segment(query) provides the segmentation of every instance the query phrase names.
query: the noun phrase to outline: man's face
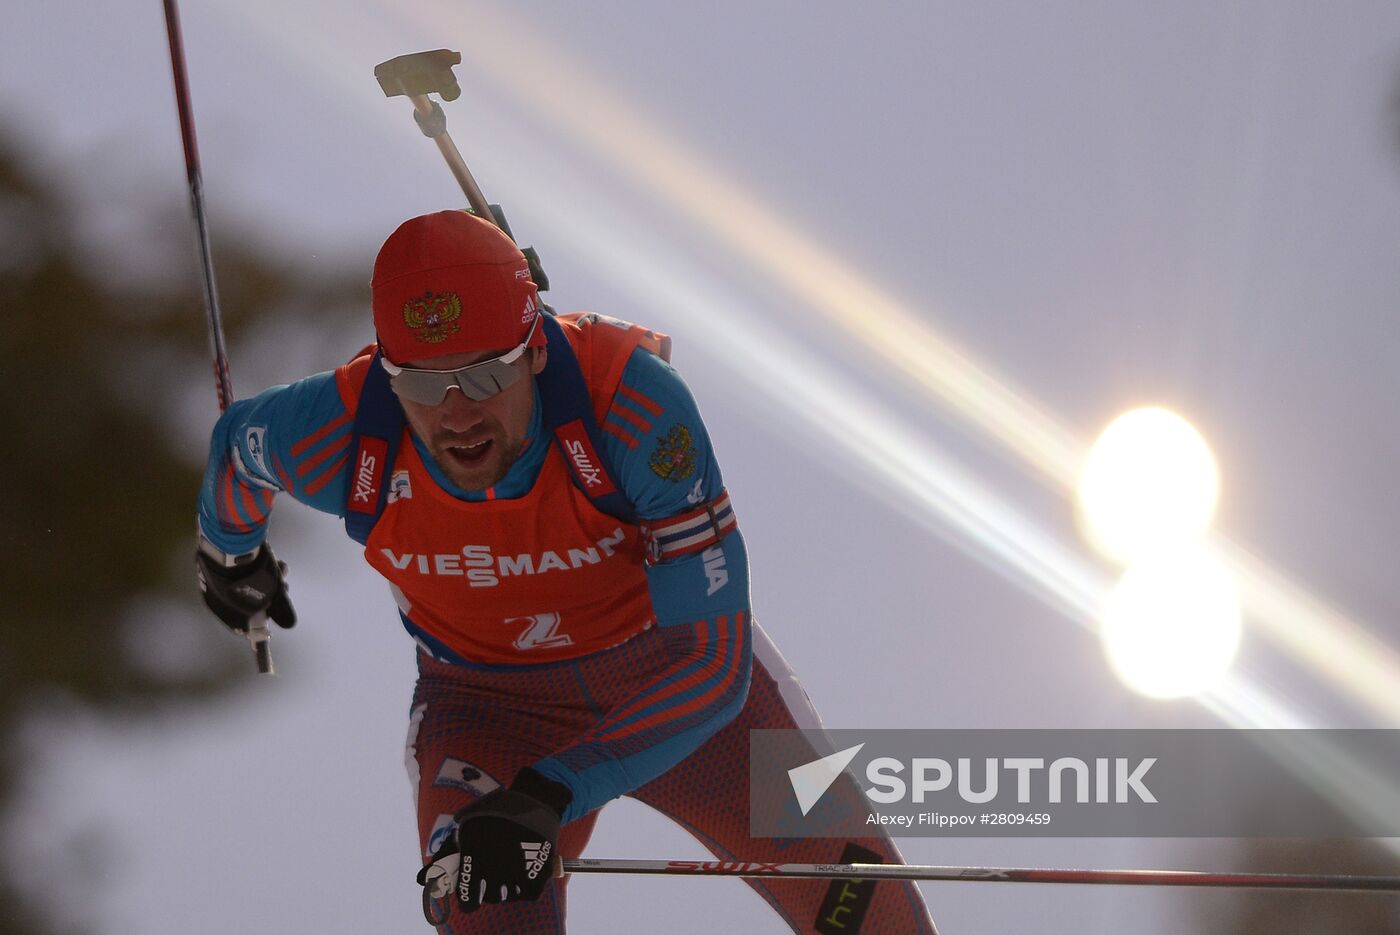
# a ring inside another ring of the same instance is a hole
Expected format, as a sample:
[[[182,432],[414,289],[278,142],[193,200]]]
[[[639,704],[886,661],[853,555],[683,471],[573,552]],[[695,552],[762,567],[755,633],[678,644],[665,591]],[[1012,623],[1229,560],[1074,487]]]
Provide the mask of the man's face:
[[[439,404],[431,406],[398,397],[411,429],[428,448],[435,462],[450,481],[461,490],[483,491],[501,480],[521,453],[532,416],[534,381],[525,376],[541,373],[546,357],[544,349],[530,349],[513,366],[522,370],[522,379],[482,402],[469,399],[456,387],[451,388]],[[507,354],[507,350],[451,355],[407,362],[403,366],[416,369],[451,370]]]

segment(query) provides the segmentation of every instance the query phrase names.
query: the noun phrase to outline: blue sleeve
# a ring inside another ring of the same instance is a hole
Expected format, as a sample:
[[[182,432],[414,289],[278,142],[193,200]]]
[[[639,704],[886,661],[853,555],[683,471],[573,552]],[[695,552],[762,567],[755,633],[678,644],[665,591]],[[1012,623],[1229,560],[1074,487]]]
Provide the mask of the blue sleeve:
[[[657,622],[672,662],[611,711],[576,743],[532,765],[537,771],[569,787],[575,798],[563,817],[568,822],[648,782],[676,765],[739,713],[747,696],[752,660],[748,560],[742,536],[736,527],[710,549],[647,567],[648,586]],[[672,366],[640,348],[632,354],[604,425],[606,452],[622,486],[643,519],[658,520],[685,513],[718,496],[724,486],[705,426],[691,393]]]
[[[254,397],[233,403],[217,422],[211,436],[210,451],[198,504],[200,529],[215,546],[230,554],[250,551],[262,542],[276,492],[284,492],[322,512],[343,515],[349,472],[349,444],[353,419],[340,398],[334,373],[326,372],[286,385],[271,388]]]

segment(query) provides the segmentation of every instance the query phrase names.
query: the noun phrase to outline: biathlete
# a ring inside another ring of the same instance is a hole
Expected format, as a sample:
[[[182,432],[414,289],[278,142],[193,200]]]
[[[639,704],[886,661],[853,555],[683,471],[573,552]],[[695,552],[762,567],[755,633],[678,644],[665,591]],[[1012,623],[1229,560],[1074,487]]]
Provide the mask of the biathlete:
[[[542,307],[527,259],[500,228],[463,210],[411,218],[390,235],[377,256],[371,286],[376,342],[339,369],[274,388],[231,406],[214,428],[199,504],[198,572],[205,601],[226,626],[243,633],[259,613],[286,627],[295,621],[281,566],[263,540],[275,494],[282,491],[317,510],[341,516],[371,566],[388,580],[403,626],[416,642],[419,676],[412,701],[407,760],[415,790],[427,914],[443,933],[555,933],[564,931],[566,879],[551,879],[553,857],[580,855],[604,803],[626,794],[679,822],[720,859],[795,862],[901,861],[889,839],[768,839],[748,836],[749,730],[816,726],[815,716],[785,664],[752,620],[745,544],[696,402],[668,360],[670,339],[639,326],[595,314],[554,315]],[[930,933],[935,930],[919,893],[909,882],[853,888],[841,881],[754,879],[750,884],[796,932]]]

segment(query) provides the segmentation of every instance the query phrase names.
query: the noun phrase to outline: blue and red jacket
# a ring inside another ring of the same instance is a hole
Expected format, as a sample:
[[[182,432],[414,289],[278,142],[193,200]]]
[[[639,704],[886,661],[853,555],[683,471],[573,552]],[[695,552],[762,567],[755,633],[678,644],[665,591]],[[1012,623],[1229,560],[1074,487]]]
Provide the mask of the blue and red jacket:
[[[634,516],[603,512],[573,481],[561,449],[546,432],[538,387],[527,445],[504,479],[486,492],[455,489],[406,426],[385,485],[382,510],[365,543],[366,560],[390,582],[404,625],[426,653],[463,666],[541,665],[602,651],[656,625],[673,660],[569,747],[533,764],[538,771],[570,787],[574,800],[564,817],[569,821],[649,781],[675,765],[738,713],[746,695],[751,662],[747,557],[697,405],[681,378],[660,355],[656,335],[602,315],[569,315],[558,320],[583,373],[607,468]],[[215,545],[229,553],[250,551],[262,540],[275,493],[282,491],[320,511],[344,516],[356,469],[353,425],[371,358],[365,353],[344,366],[233,404],[215,426],[199,507],[200,528]]]

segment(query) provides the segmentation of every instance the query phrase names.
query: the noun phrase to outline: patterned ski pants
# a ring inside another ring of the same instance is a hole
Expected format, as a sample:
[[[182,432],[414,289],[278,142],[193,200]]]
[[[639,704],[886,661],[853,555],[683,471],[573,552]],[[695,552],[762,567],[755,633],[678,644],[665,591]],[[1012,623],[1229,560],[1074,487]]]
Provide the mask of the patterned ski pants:
[[[513,671],[479,670],[437,662],[421,653],[407,748],[407,765],[416,790],[420,842],[425,862],[452,827],[452,815],[480,795],[510,781],[520,768],[563,747],[667,662],[655,630],[649,630],[613,649],[570,662]],[[780,655],[755,624],[755,657],[749,696],[739,716],[671,770],[630,794],[681,824],[719,859],[811,863],[839,862],[849,844],[875,853],[881,862],[902,862],[894,844],[885,836],[854,839],[771,839],[749,837],[749,730],[817,727],[816,716]],[[861,896],[844,881],[747,879],[794,933],[937,934],[917,888],[911,883],[879,882]],[[440,934],[495,933],[515,935],[555,935],[564,931],[567,878],[553,880],[539,901],[485,906],[470,915],[454,912]],[[581,855],[601,809],[562,827],[559,846],[564,857]],[[830,793],[862,798],[852,781],[839,781]],[[618,930],[628,931],[627,920],[619,915]]]

